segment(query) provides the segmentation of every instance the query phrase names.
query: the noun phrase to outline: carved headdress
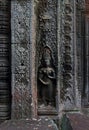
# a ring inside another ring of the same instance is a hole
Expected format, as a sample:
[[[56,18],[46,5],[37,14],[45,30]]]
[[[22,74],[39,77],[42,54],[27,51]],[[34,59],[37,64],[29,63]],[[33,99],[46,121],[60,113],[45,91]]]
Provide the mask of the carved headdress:
[[[50,66],[53,66],[53,62],[52,53],[51,49],[47,46],[45,46],[43,50],[41,62],[42,66],[48,66],[46,65]]]

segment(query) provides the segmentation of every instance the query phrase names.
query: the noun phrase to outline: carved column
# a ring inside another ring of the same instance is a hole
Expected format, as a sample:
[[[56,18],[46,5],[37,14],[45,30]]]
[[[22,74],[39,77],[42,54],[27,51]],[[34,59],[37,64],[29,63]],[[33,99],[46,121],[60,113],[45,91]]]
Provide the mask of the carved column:
[[[0,120],[3,120],[10,119],[11,115],[11,86],[10,84],[11,80],[10,76],[11,78],[10,73],[11,75],[10,70],[10,55],[11,47],[10,49],[11,44],[10,35],[10,0],[0,0]]]
[[[25,118],[29,118],[36,113],[34,107],[36,104],[36,98],[34,101],[35,95],[33,92],[35,87],[35,82],[34,78],[35,78],[34,74],[35,64],[34,65],[35,57],[35,52],[34,43],[35,39],[34,22],[35,21],[34,18],[33,14],[34,12],[34,4],[33,0],[16,0],[11,2],[11,18],[12,38],[12,97],[12,118],[17,119]]]
[[[76,1],[76,65],[77,63],[76,72],[76,77],[77,75],[76,79],[78,88],[79,98],[79,100],[76,99],[77,103],[78,104],[76,105],[81,107],[81,105],[83,102],[81,99],[81,98],[83,95],[83,91],[84,91],[83,87],[85,82],[84,79],[85,81],[84,72],[84,65],[83,60],[84,62],[84,56],[85,52],[84,50],[85,38],[84,34],[85,36],[85,28],[84,30],[85,26],[85,12],[84,14],[85,6],[85,0],[80,0]]]
[[[88,108],[89,106],[89,1],[87,0],[85,0],[85,6],[84,19],[84,23],[82,23],[82,26],[84,24],[84,28],[82,29],[83,33],[82,35],[83,37],[83,42],[84,40],[83,45],[83,53],[84,51],[83,56],[83,67],[84,65],[83,73],[83,77],[84,81],[83,85],[82,98],[82,104],[86,107]]]
[[[60,93],[61,97],[61,103],[62,103],[64,108],[62,109],[67,110],[73,110],[76,106],[76,95],[75,97],[76,93],[75,78],[75,67],[74,63],[75,64],[74,60],[75,54],[74,46],[75,44],[75,40],[73,39],[77,38],[75,36],[75,22],[74,24],[75,18],[75,1],[65,0],[61,2],[62,7],[61,8],[62,14],[62,18],[61,25],[62,23],[61,30],[62,36],[61,40],[62,44],[62,57],[61,61],[62,65],[62,72],[63,82],[63,86],[59,86],[61,87]]]
[[[61,54],[62,52],[61,59],[61,64],[62,82],[63,84],[59,87],[61,88],[60,93],[62,106],[64,110],[79,110],[81,106],[81,96],[83,84],[83,70],[82,72],[83,66],[83,60],[82,62],[83,56],[83,46],[82,46],[84,41],[83,40],[81,28],[83,28],[82,24],[80,23],[84,22],[82,17],[82,13],[84,10],[84,0],[80,1],[82,0],[75,1],[65,0],[61,2],[61,9],[62,13],[61,18],[61,36],[62,34],[61,41],[61,51],[62,49]]]

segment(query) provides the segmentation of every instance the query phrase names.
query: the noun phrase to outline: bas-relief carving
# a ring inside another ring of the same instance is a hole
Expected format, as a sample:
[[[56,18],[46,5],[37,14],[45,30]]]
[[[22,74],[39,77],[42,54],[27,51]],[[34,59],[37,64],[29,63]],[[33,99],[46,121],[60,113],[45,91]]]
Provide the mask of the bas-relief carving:
[[[45,1],[43,0],[39,0],[39,5],[37,9],[38,9],[37,18],[38,23],[37,30],[38,30],[37,37],[37,46],[38,68],[38,76],[38,107],[42,107],[42,103],[43,101],[43,106],[47,106],[46,107],[50,105],[51,107],[55,107],[56,105],[56,98],[55,100],[56,94],[56,88],[57,90],[56,79],[55,81],[57,74],[56,76],[57,64],[57,30],[56,32],[57,26],[57,1],[53,0],[49,0]],[[41,102],[40,100],[41,97]]]
[[[55,83],[56,79],[56,76],[54,67],[53,63],[52,54],[51,50],[47,47],[45,47],[43,51],[41,62],[41,64],[38,69],[38,94],[39,98],[38,96],[39,100],[38,98],[39,103],[39,107],[45,106],[46,107],[49,105],[54,106],[55,104],[55,96],[56,82]]]
[[[24,118],[28,118],[30,117],[32,113],[31,113],[32,95],[32,93],[30,83],[30,76],[29,72],[30,60],[29,62],[30,56],[30,45],[29,47],[30,39],[30,31],[31,13],[30,14],[31,6],[31,1],[27,0],[21,0],[23,1],[15,0],[17,1],[12,1],[12,29],[13,27],[12,34],[12,40],[14,52],[12,61],[13,63],[13,80],[14,78],[13,87],[13,95],[12,114],[12,118],[17,119]]]
[[[38,49],[38,53],[40,49],[41,52],[42,46],[46,46],[47,44],[51,49],[52,47],[53,55],[55,56],[54,63],[56,60],[56,51],[55,53],[56,47],[57,38],[56,25],[57,20],[56,22],[57,17],[56,14],[57,13],[56,10],[57,12],[56,6],[57,2],[56,4],[55,0],[54,1],[50,0],[46,1],[42,0],[42,1],[39,0],[39,7],[37,8],[38,10],[37,19],[38,17],[37,21],[38,19],[38,28],[37,26],[38,32],[37,43],[40,45],[38,46],[37,44],[37,46],[39,50]]]
[[[79,9],[84,9],[85,7],[85,0],[76,0],[76,4],[77,4]]]
[[[74,94],[73,78],[73,48],[72,50],[73,44],[73,1],[67,1],[63,3],[61,4],[63,4],[63,8],[62,9],[64,13],[63,13],[61,17],[62,17],[62,28],[61,26],[62,32],[62,42],[63,52],[62,54],[64,55],[61,55],[62,61],[61,59],[62,66],[62,70],[63,82],[63,86],[61,87],[60,94],[62,104],[66,105],[65,106],[64,110],[65,109],[73,109],[75,103]]]
[[[56,69],[57,63],[57,37],[56,29],[57,31],[56,22],[56,17],[57,11],[56,7],[57,3],[56,1],[49,0],[47,1],[39,0],[39,4],[38,11],[40,15],[36,16],[38,17],[38,31],[39,29],[37,36],[37,46],[38,66],[37,64],[38,74],[38,92],[40,91],[42,92],[37,95],[41,97],[42,97],[43,104],[46,106],[47,105],[51,105],[49,106],[55,107],[55,100],[56,92],[55,92],[53,96],[53,90],[56,91],[56,80],[57,68]],[[15,26],[14,27],[14,39],[16,39],[12,42],[16,44],[14,45],[15,49],[15,73],[14,71],[15,77],[15,93],[16,93],[15,97],[15,101],[16,109],[15,113],[16,118],[23,117],[28,114],[29,109],[30,107],[29,102],[31,105],[31,97],[29,100],[29,92],[31,92],[27,86],[28,86],[29,78],[28,70],[29,66],[29,54],[28,56],[29,50],[28,43],[30,42],[28,37],[29,31],[29,22],[28,17],[29,19],[29,14],[27,10],[27,6],[28,2],[26,1],[16,1],[14,9],[15,12],[13,16],[15,16],[14,19]],[[71,42],[72,38],[71,36],[72,28],[72,20],[73,22],[72,15],[72,10],[70,1],[66,1],[67,5],[66,3],[63,8],[66,8],[63,10],[65,14],[62,15],[64,19],[62,28],[63,36],[64,34],[63,41],[64,49],[61,55],[64,57],[62,57],[63,63],[63,75],[64,81],[63,79],[64,85],[62,89],[61,87],[61,99],[65,102],[71,104],[72,106],[74,102],[73,85],[72,87],[73,81],[73,76],[72,72],[73,68],[72,63],[72,58],[71,54],[72,48]],[[50,92],[50,95],[46,93],[45,93],[47,89],[47,92]],[[46,52],[42,51],[43,50],[47,51],[47,55],[46,57]],[[23,94],[23,97],[27,97],[26,100],[22,97]],[[16,112],[20,113],[17,116]],[[21,114],[21,108],[23,112]],[[51,60],[53,61],[51,63],[50,59]],[[37,99],[40,100],[40,99],[41,98]],[[21,107],[24,106],[24,108]]]

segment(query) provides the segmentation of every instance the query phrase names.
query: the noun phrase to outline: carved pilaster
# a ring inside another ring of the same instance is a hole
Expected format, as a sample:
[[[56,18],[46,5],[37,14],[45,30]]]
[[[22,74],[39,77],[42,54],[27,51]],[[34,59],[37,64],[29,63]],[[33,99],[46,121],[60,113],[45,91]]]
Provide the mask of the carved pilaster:
[[[61,29],[62,35],[62,41],[61,39],[63,51],[62,60],[61,59],[62,63],[62,66],[63,70],[62,68],[63,84],[63,88],[62,86],[60,91],[61,99],[61,100],[64,105],[65,109],[64,107],[65,110],[73,109],[75,105],[75,100],[74,96],[75,94],[74,83],[73,78],[74,74],[73,76],[74,71],[73,62],[74,62],[73,55],[73,49],[74,43],[73,39],[74,37],[73,33],[74,29],[73,31],[74,25],[73,21],[74,13],[74,5],[73,1],[71,1],[67,0],[69,1],[64,1],[61,3],[63,8],[62,9],[62,25]]]
[[[31,82],[30,74],[33,74],[29,72],[31,71],[30,64],[30,52],[33,50],[30,50],[31,38],[31,36],[30,38],[32,32],[31,31],[30,23],[32,22],[31,20],[32,10],[31,12],[32,5],[31,7],[32,2],[28,0],[24,0],[18,1],[20,0],[14,0],[16,1],[12,1],[12,17],[11,21],[12,27],[12,74],[13,72],[12,79],[12,97],[13,95],[12,102],[12,118],[17,119],[26,118],[30,118],[32,114],[32,109],[33,105],[32,100],[32,93]]]
[[[84,39],[85,32],[85,28],[84,30],[85,26],[85,12],[84,14],[85,6],[85,0],[80,0],[76,1],[76,22],[75,20],[76,24],[76,59],[77,63],[75,64],[77,64],[76,71],[76,77],[77,75],[76,79],[78,88],[79,98],[79,100],[76,99],[78,105],[76,105],[81,107],[82,102],[83,103],[81,99],[81,98],[83,94],[84,89],[83,88],[85,82],[84,79],[84,62],[83,64],[84,56],[82,56],[86,53],[84,51],[85,37]]]

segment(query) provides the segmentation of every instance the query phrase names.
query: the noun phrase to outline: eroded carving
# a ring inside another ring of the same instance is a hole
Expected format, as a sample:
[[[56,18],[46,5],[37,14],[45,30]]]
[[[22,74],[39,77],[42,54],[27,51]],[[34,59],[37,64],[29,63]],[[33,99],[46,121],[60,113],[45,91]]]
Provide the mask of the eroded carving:
[[[72,6],[73,8],[73,2],[68,0],[69,1],[66,1],[63,5],[63,10],[65,15],[62,14],[62,19],[63,17],[62,22],[63,20],[62,24],[63,22],[62,27],[62,33],[63,31],[62,35],[63,35],[62,39],[64,51],[63,54],[62,63],[63,67],[62,65],[63,69],[62,71],[63,77],[63,86],[60,91],[61,99],[63,104],[64,102],[65,106],[65,110],[66,109],[72,108],[74,104],[74,99],[75,101],[74,97],[73,78],[73,58],[72,53],[73,55],[73,48],[72,50],[73,44],[73,39],[72,41],[73,37],[72,33],[73,29],[73,11]]]
[[[33,103],[32,105],[32,99],[31,101],[32,93],[31,87],[30,83],[31,79],[30,73],[32,76],[30,69],[31,64],[30,59],[30,53],[32,50],[30,52],[30,47],[32,47],[28,44],[33,42],[32,41],[30,35],[32,33],[31,31],[31,27],[30,27],[32,20],[31,1],[27,0],[23,0],[19,1],[20,0],[14,0],[16,1],[11,1],[12,3],[12,20],[11,18],[12,26],[12,44],[13,42],[12,48],[13,52],[12,53],[13,75],[14,81],[12,85],[13,85],[13,101],[12,103],[14,104],[12,110],[12,118],[16,119],[25,118],[29,118],[30,115],[31,117],[31,110],[34,105]]]
[[[51,48],[45,47],[43,51],[41,62],[41,65],[39,66],[38,73],[38,89],[39,101],[39,105],[41,105],[40,108],[43,104],[43,106],[47,106],[49,105],[54,106],[55,98],[55,89],[56,85],[55,80],[56,76],[55,78],[55,71],[53,63],[52,53],[50,49]]]
[[[38,107],[47,106],[55,107],[56,101],[55,96],[56,98],[56,90],[57,88],[56,83],[56,79],[57,61],[57,27],[57,1],[55,0],[46,0],[48,1],[43,0],[39,0],[39,3],[37,17],[38,24],[37,31],[38,31],[37,36],[37,54],[38,58],[37,60],[38,64],[37,68],[38,84]]]

